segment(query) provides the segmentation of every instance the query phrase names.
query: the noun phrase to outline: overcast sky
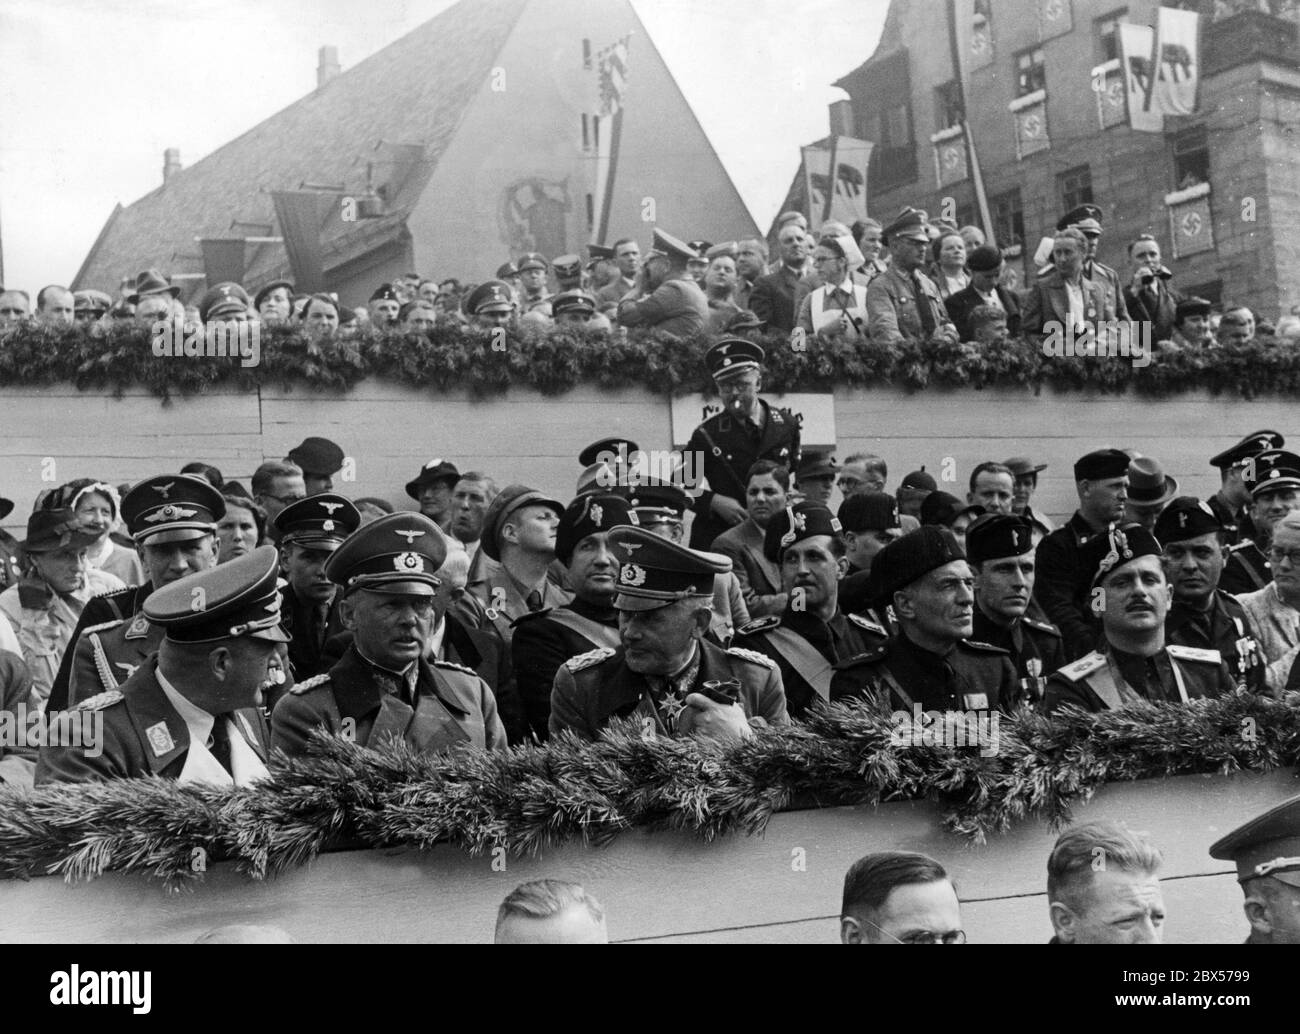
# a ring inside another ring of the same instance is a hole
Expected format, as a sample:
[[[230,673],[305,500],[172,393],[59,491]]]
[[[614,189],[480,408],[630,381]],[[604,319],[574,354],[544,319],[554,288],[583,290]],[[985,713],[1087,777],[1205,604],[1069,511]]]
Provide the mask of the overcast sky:
[[[71,281],[116,202],[128,204],[160,184],[163,149],[177,146],[187,166],[313,89],[319,45],[336,44],[344,70],[452,5],[447,0],[0,0],[0,210],[6,283],[35,290],[46,283]],[[871,55],[879,36],[888,0],[632,0],[636,9],[761,228],[769,225],[798,165],[798,147],[827,134],[827,104],[846,95],[828,85]]]

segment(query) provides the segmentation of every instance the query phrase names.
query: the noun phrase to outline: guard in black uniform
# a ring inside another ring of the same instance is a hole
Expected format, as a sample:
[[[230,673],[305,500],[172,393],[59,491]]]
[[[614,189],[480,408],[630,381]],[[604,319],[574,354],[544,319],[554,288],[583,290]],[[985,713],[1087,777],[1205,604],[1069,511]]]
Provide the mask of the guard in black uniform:
[[[1290,511],[1300,507],[1300,455],[1285,451],[1272,450],[1245,458],[1242,477],[1250,487],[1254,535],[1230,548],[1229,557],[1219,585],[1226,592],[1238,595],[1258,591],[1274,580],[1267,553],[1271,543],[1273,525]]]
[[[757,396],[762,384],[762,363],[765,353],[760,346],[742,338],[727,337],[710,348],[706,356],[707,365],[724,403],[723,411],[698,425],[687,444],[687,454],[694,459],[702,458],[704,480],[701,491],[692,506],[695,515],[690,538],[690,548],[707,550],[718,535],[745,519],[746,478],[750,468],[758,459],[770,459],[793,471],[799,463],[801,453],[799,420],[787,410],[775,408]]]
[[[1255,540],[1257,533],[1250,515],[1250,486],[1243,477],[1246,460],[1264,452],[1282,449],[1285,443],[1283,436],[1276,431],[1260,430],[1248,435],[1236,444],[1212,457],[1209,463],[1220,471],[1221,489],[1206,501],[1223,528],[1225,545],[1232,546],[1246,539]]]
[[[1019,699],[1016,675],[1006,650],[971,640],[974,596],[972,575],[962,547],[948,529],[924,525],[884,547],[872,563],[873,595],[878,607],[892,603],[900,633],[872,651],[838,665],[831,687],[832,699],[873,696],[888,706],[909,711],[919,705],[922,710],[1011,710]]]
[[[871,650],[887,639],[886,629],[867,618],[843,613],[838,606],[838,584],[847,568],[838,520],[823,505],[800,503],[774,514],[765,532],[764,553],[768,560],[781,566],[783,589],[789,599],[783,614],[762,617],[738,629],[734,645],[766,655],[775,662],[782,677],[791,718],[802,718],[818,700],[829,701],[835,664]]]
[[[1154,531],[1162,546],[1165,575],[1172,589],[1172,602],[1165,621],[1165,642],[1176,645],[1219,650],[1239,688],[1255,692],[1265,691],[1266,661],[1247,613],[1235,598],[1217,587],[1225,559],[1223,528],[1210,504],[1189,496],[1174,499],[1158,518]]]
[[[1047,676],[1065,664],[1061,633],[1053,624],[1037,620],[1029,615],[1035,578],[1033,525],[1020,516],[987,514],[979,517],[967,530],[967,557],[975,573],[975,606],[973,620],[973,639],[1008,650],[1017,676],[1021,697],[1032,706],[1042,702]]]

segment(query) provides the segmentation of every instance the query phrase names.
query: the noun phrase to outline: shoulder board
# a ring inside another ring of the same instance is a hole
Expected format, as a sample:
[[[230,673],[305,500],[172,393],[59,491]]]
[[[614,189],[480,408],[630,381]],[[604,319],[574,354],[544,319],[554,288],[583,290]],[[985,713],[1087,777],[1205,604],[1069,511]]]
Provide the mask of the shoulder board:
[[[1246,538],[1228,547],[1229,553],[1234,553],[1244,549],[1255,545],[1252,539]]]
[[[1022,620],[1022,624],[1032,628],[1058,637],[1062,637],[1060,630],[1053,624],[1039,621],[1025,617]]]
[[[981,651],[999,654],[1009,654],[1009,651],[991,644],[975,640],[967,639],[961,641],[962,645],[974,648]]]
[[[1106,662],[1105,657],[1097,651],[1093,651],[1082,658],[1060,668],[1055,674],[1061,675],[1072,681],[1077,681],[1104,666]]]
[[[864,664],[873,663],[887,656],[889,643],[886,642],[872,650],[859,654],[836,663],[833,667],[837,670],[843,670]]]
[[[117,619],[119,620],[110,621],[88,627],[82,630],[82,635],[106,631],[119,626],[125,623],[125,619]]]
[[[859,627],[883,636],[888,636],[887,630],[879,624],[856,614],[845,614],[848,620]]]
[[[459,663],[442,660],[435,660],[432,665],[437,668],[458,671],[472,676],[478,679],[478,673],[472,669]]]
[[[730,647],[725,651],[729,655],[738,657],[761,665],[770,669],[776,670],[776,664],[772,659],[761,653],[739,647]]]
[[[1219,664],[1222,660],[1221,652],[1216,649],[1197,648],[1172,644],[1168,644],[1165,649],[1169,656],[1182,660],[1196,661],[1206,663]]]
[[[565,661],[565,665],[568,670],[575,673],[586,669],[602,662],[613,656],[617,652],[612,648],[605,647],[572,657]]]
[[[781,623],[781,618],[775,614],[755,619],[737,629],[737,634],[744,635],[749,635],[779,627]]]
[[[291,694],[300,695],[310,690],[318,687],[329,681],[329,674],[327,672],[312,677],[304,681],[296,683],[289,691]]]
[[[108,599],[120,597],[124,597],[136,590],[137,586],[128,586],[124,588],[115,590],[109,590],[95,594],[90,598],[95,599]]]
[[[100,711],[123,700],[124,696],[120,691],[111,690],[96,695],[79,702],[74,706],[73,710],[84,711]]]

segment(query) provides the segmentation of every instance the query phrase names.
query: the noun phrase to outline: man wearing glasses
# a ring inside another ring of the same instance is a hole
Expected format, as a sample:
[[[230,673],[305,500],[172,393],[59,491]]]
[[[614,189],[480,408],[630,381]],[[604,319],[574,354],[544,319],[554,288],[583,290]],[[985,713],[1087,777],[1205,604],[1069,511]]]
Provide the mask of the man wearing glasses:
[[[1256,631],[1266,664],[1265,684],[1277,696],[1285,688],[1292,665],[1300,649],[1300,519],[1300,513],[1293,511],[1282,518],[1273,529],[1273,540],[1268,554],[1274,580],[1260,590],[1236,596]]]
[[[268,536],[278,544],[280,532],[275,525],[275,519],[286,506],[308,497],[302,469],[294,463],[287,461],[266,461],[254,472],[251,482],[255,502],[266,511]]]
[[[845,877],[840,923],[840,938],[842,944],[964,944],[967,936],[961,927],[960,906],[956,891],[942,865],[926,855],[905,852],[881,852],[864,856],[852,865]]]
[[[888,347],[910,341],[936,345],[957,343],[959,336],[934,283],[920,271],[930,250],[926,212],[907,207],[885,231],[885,241],[890,251],[891,261],[889,269],[874,278],[868,287],[866,300],[870,341]]]

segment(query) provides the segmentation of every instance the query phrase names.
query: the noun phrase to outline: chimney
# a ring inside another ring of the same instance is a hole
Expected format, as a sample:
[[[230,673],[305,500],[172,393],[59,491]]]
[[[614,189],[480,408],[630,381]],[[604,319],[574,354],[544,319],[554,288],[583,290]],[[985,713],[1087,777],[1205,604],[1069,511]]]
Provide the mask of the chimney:
[[[840,100],[830,103],[829,108],[829,122],[831,134],[841,136],[855,136],[852,104],[851,100]]]
[[[164,152],[163,179],[165,184],[171,177],[182,169],[182,165],[180,157],[180,152],[178,148],[167,148]]]
[[[338,51],[336,46],[321,46],[319,50],[319,61],[317,73],[318,89],[337,76],[341,70],[338,57]]]

